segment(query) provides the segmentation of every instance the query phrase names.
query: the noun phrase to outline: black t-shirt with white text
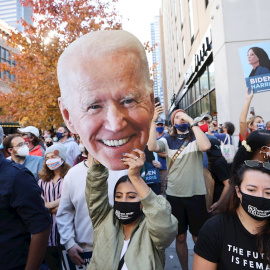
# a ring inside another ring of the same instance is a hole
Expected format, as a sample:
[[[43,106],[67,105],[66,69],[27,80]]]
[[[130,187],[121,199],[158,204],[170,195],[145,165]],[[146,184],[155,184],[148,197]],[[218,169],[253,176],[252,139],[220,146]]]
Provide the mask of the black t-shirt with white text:
[[[247,231],[242,224],[237,215],[235,216],[220,214],[211,218],[205,223],[200,232],[194,250],[197,255],[211,262],[219,264],[217,270],[228,270],[226,269],[234,270],[253,269],[270,270],[270,267],[263,262],[263,254],[258,253],[256,246],[256,237]]]

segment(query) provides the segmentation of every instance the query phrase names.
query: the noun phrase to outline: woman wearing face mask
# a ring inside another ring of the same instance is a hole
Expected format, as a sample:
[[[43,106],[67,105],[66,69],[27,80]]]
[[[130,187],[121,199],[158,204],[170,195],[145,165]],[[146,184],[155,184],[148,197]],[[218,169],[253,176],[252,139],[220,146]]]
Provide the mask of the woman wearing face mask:
[[[247,140],[242,142],[242,146],[240,146],[234,158],[231,169],[231,174],[232,176],[237,173],[237,172],[244,163],[245,160],[255,160],[265,162],[269,162],[270,160],[270,131],[266,130],[257,130],[248,135]]]
[[[250,133],[258,129],[263,130],[261,129],[266,129],[266,126],[262,117],[254,115],[255,116],[251,117],[247,120],[248,111],[253,97],[253,90],[249,93],[247,88],[247,90],[246,97],[244,105],[241,112],[239,120],[240,128],[239,138],[241,142],[242,141],[245,140]]]
[[[210,270],[219,269],[223,270],[258,269],[268,269],[270,264],[270,200],[270,163],[266,163],[257,161],[247,160],[235,176],[231,179],[230,188],[225,199],[216,212],[218,214],[207,221],[201,230],[196,244],[194,250],[195,252],[194,257],[193,270],[198,270],[205,269]]]
[[[40,179],[38,183],[42,190],[42,196],[44,200],[46,206],[50,211],[53,223],[52,225],[47,247],[45,255],[45,260],[47,264],[51,270],[58,270],[62,269],[61,260],[62,250],[63,248],[60,244],[60,239],[56,223],[56,215],[60,200],[63,181],[66,174],[71,167],[65,162],[66,158],[65,147],[60,144],[56,144],[47,148],[45,155],[45,160],[42,171],[39,174]]]
[[[111,206],[108,201],[108,171],[103,165],[99,164],[94,160],[88,172],[86,188],[86,198],[94,230],[94,249],[92,257],[87,269],[110,270],[164,269],[165,261],[165,250],[173,240],[176,234],[177,228],[177,222],[175,218],[171,213],[170,204],[161,196],[157,196],[146,184],[140,176],[140,171],[144,163],[144,152],[134,148],[134,154],[124,153],[121,161],[128,167],[128,175],[121,177],[115,186],[114,194],[115,198],[114,207]]]
[[[210,142],[203,131],[199,127],[197,123],[181,109],[176,110],[172,113],[171,120],[173,129],[170,135],[166,134],[164,137],[157,141],[156,136],[156,124],[159,114],[163,112],[162,106],[156,104],[154,116],[151,125],[148,147],[150,151],[159,152],[166,152],[167,168],[168,175],[167,177],[168,181],[166,193],[167,199],[170,203],[172,208],[172,213],[178,220],[178,234],[176,238],[176,250],[183,270],[188,268],[188,252],[186,240],[187,232],[188,227],[192,235],[195,243],[199,232],[199,230],[207,219],[206,201],[205,198],[206,190],[203,173],[203,156],[202,151],[207,151],[211,146]]]

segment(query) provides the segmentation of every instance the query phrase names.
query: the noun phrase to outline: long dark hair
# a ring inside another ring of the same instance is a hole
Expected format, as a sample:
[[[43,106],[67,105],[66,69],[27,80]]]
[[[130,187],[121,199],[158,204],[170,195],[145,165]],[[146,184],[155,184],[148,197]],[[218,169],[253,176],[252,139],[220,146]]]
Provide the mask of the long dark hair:
[[[270,144],[270,131],[268,130],[256,130],[249,134],[246,140],[246,142],[250,147],[252,152],[248,152],[244,146],[240,146],[234,158],[232,165],[231,174],[232,176],[237,173],[239,169],[243,164],[245,160],[251,160],[256,152],[260,150],[262,146],[266,146]]]
[[[115,185],[114,190],[114,198],[115,200],[116,191],[119,184],[126,182],[130,182],[131,183],[130,179],[129,179],[128,175],[125,175],[123,176],[119,179]]]
[[[244,173],[248,171],[259,171],[266,174],[270,175],[270,171],[262,167],[257,167],[251,168],[244,164],[238,171],[229,181],[230,184],[229,189],[223,200],[214,212],[214,214],[218,214],[222,213],[236,217],[237,213],[236,211],[240,204],[240,200],[237,195],[235,188],[236,186],[240,187],[244,177]],[[261,227],[259,232],[256,236],[256,242],[259,253],[265,253],[264,260],[265,264],[270,264],[270,218],[268,218],[265,225]]]
[[[258,47],[252,47],[248,50],[250,51],[251,49],[254,53],[259,59],[259,65],[263,67],[268,68],[270,71],[270,62],[269,58],[267,54],[262,48]]]

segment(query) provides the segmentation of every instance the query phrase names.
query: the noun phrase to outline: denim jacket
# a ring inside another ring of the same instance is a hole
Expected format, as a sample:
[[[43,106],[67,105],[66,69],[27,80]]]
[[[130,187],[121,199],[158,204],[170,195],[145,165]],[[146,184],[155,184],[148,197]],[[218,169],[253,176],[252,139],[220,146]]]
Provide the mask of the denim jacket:
[[[143,269],[148,270],[155,270],[164,269],[165,263],[165,250],[171,243],[177,234],[178,223],[175,217],[171,213],[171,208],[169,203],[161,196],[157,196],[151,189],[149,194],[141,200],[144,215],[140,217],[131,234],[131,240],[125,255],[124,259],[128,269],[133,270]],[[117,270],[124,241],[124,236],[122,224],[115,218],[113,209],[108,200],[108,187],[107,182],[108,174],[108,170],[102,165],[93,164],[88,171],[86,187],[86,198],[94,230],[94,247],[92,259],[87,267],[88,270]]]

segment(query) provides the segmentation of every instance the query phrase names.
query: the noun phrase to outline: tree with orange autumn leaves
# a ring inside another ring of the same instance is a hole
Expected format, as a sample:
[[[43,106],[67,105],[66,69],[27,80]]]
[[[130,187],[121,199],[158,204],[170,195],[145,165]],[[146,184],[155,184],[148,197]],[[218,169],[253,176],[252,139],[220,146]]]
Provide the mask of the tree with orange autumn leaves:
[[[66,47],[77,38],[91,31],[96,31],[104,29],[121,29],[120,17],[113,4],[118,0],[39,0],[23,0],[21,3],[26,6],[32,6],[34,25],[28,25],[24,20],[22,23],[25,28],[25,33],[12,31],[7,41],[8,45],[13,47],[17,47],[21,50],[19,54],[12,53],[12,60],[16,61],[16,66],[10,66],[6,63],[0,63],[0,69],[3,71],[8,71],[16,76],[15,81],[5,80],[12,90],[7,94],[0,93],[0,105],[5,113],[12,117],[13,120],[23,122],[24,125],[33,125],[39,128],[50,128],[54,125],[58,126],[63,122],[59,108],[57,99],[60,95],[56,71],[58,58]]]

